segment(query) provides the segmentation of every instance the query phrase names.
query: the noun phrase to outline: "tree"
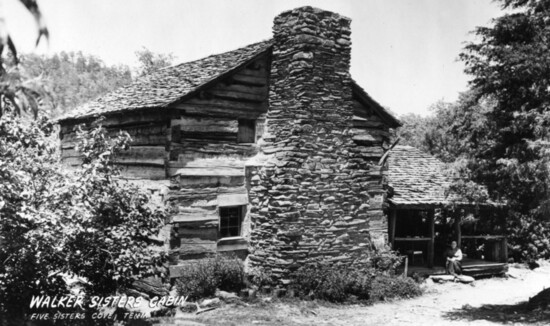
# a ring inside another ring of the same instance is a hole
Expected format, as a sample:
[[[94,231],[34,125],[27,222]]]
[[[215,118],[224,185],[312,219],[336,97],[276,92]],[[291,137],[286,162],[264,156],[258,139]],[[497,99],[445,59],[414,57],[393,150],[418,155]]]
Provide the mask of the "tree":
[[[518,257],[550,257],[549,247],[543,243],[534,243],[549,233],[542,220],[550,218],[550,174],[550,51],[548,46],[550,39],[550,0],[500,0],[504,8],[514,9],[513,12],[494,19],[492,27],[480,27],[475,32],[479,40],[468,45],[460,56],[466,65],[466,72],[472,75],[471,87],[476,94],[475,99],[491,99],[493,107],[485,112],[470,111],[481,115],[486,123],[479,142],[472,141],[467,147],[468,167],[474,179],[486,185],[494,199],[507,201],[510,208],[510,231],[516,235],[514,251]],[[537,230],[536,240],[526,241],[520,238],[528,233]],[[464,137],[471,129],[466,126],[458,132]]]
[[[89,55],[85,55],[81,52],[61,52],[51,56],[28,54],[20,55],[23,68],[28,75],[35,78],[41,77],[42,85],[51,95],[54,105],[54,112],[49,112],[50,116],[54,117],[74,109],[83,104],[122,86],[129,84],[132,80],[130,68],[124,65],[108,66],[99,58]]]
[[[164,210],[152,206],[146,193],[118,178],[118,169],[113,163],[118,151],[127,147],[130,140],[128,133],[109,139],[105,130],[99,126],[81,129],[78,135],[80,141],[77,148],[84,158],[82,169],[70,172],[61,164],[52,124],[39,109],[39,99],[43,96],[42,81],[28,78],[28,71],[21,69],[17,52],[3,26],[4,18],[0,11],[0,324],[21,325],[29,308],[30,298],[34,295],[61,295],[69,291],[62,275],[80,275],[86,279],[85,292],[89,295],[108,295],[122,291],[136,280],[149,275],[166,276],[165,255],[153,247],[154,242],[151,238],[165,222]],[[79,73],[96,73],[101,67],[100,61],[78,55],[73,63]],[[21,0],[39,22],[39,37],[48,35],[35,0]],[[32,110],[35,120],[21,119],[21,113]],[[9,46],[11,56],[5,61],[2,55],[5,44]]]
[[[486,98],[479,99],[475,91],[470,90],[460,94],[459,99],[455,102],[448,102],[438,101],[429,108],[432,114],[424,117],[410,113],[399,118],[403,122],[403,126],[397,130],[396,136],[401,138],[401,144],[415,147],[430,154],[447,163],[455,162],[470,152],[471,148],[485,143],[485,129],[488,123],[486,113],[494,108],[492,102]]]
[[[137,73],[137,77],[145,76],[158,69],[172,65],[174,60],[174,55],[171,53],[167,54],[155,53],[148,49],[144,47],[143,49],[135,52],[139,63],[139,65]]]
[[[425,117],[414,113],[409,113],[398,117],[403,124],[402,126],[398,128],[395,132],[395,136],[399,138],[401,145],[406,145],[415,147],[422,150],[426,151],[427,149],[425,142],[426,133],[433,118],[429,116]]]
[[[67,287],[61,276],[65,273],[83,276],[88,282],[85,288],[88,295],[110,295],[124,290],[134,281],[149,275],[167,276],[163,265],[166,256],[154,248],[151,238],[165,222],[165,212],[149,204],[148,196],[138,188],[119,179],[117,167],[111,163],[117,152],[127,146],[130,137],[125,133],[113,139],[107,138],[105,129],[98,127],[80,131],[78,135],[80,140],[79,149],[84,159],[82,169],[70,171],[60,164],[55,144],[50,138],[53,131],[52,125],[44,117],[27,124],[11,114],[5,114],[0,120],[0,243],[0,324],[10,321],[17,325],[26,312],[32,295],[60,295],[67,291]]]

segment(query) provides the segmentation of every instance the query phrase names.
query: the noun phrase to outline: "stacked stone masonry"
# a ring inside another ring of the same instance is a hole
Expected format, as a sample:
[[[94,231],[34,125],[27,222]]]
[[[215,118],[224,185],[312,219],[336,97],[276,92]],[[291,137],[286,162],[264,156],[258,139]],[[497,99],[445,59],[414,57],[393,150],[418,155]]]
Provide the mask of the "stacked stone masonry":
[[[377,245],[384,245],[388,228],[381,208],[385,192],[379,160],[383,154],[383,141],[358,143],[353,140],[354,115],[350,72],[350,20],[339,15],[309,7],[305,7],[282,13],[274,21],[274,41],[270,81],[269,107],[261,151],[269,157],[263,164],[248,167],[247,175],[251,176],[249,188],[251,229],[249,264],[253,267],[268,268],[282,280],[291,271],[311,262],[328,261],[338,264],[363,264]]]

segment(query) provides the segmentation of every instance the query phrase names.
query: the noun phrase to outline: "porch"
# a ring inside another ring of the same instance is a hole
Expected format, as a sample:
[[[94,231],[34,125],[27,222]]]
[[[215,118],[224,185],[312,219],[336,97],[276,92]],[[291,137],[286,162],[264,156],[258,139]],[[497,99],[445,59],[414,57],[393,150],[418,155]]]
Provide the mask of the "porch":
[[[389,154],[388,165],[388,235],[391,248],[407,258],[407,275],[416,272],[423,274],[434,274],[445,273],[444,267],[446,260],[445,254],[450,247],[451,241],[456,241],[464,256],[462,263],[465,274],[478,275],[500,274],[505,271],[508,258],[505,230],[506,205],[488,200],[474,202],[473,198],[465,198],[461,194],[451,191],[450,187],[457,178],[450,174],[445,164],[429,154],[410,146],[395,146]]]
[[[504,274],[507,270],[507,238],[501,234],[503,228],[500,210],[494,207],[484,207],[476,209],[473,207],[465,206],[451,210],[438,205],[413,206],[399,206],[391,205],[389,212],[388,234],[391,247],[401,255],[406,257],[406,267],[402,266],[400,272],[409,275],[418,274],[423,276],[445,274],[445,253],[453,240],[457,242],[464,256],[462,261],[463,273],[472,276],[483,276]]]

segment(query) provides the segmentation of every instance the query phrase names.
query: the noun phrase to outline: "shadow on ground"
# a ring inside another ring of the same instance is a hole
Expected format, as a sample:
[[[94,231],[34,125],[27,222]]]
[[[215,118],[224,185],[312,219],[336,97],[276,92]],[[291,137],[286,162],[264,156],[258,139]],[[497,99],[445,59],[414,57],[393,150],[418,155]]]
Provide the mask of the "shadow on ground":
[[[469,305],[465,305],[461,308],[443,314],[443,317],[450,320],[466,320],[470,321],[483,320],[502,323],[517,323],[541,325],[542,324],[546,325],[550,324],[550,309],[530,309],[527,302],[521,302],[523,303],[508,305],[491,305],[489,304],[478,307],[473,307]]]

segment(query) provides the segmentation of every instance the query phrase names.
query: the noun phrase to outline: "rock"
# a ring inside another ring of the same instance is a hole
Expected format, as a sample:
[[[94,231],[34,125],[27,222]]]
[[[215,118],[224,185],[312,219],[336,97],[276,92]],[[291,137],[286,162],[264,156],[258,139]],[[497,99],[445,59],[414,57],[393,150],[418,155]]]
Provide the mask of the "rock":
[[[309,52],[299,52],[295,54],[294,53],[293,60],[301,60],[299,59],[306,60],[311,60],[313,57],[313,53]]]
[[[201,308],[207,307],[218,306],[220,305],[220,299],[218,298],[213,298],[211,299],[205,299],[199,304]]]
[[[516,279],[520,279],[521,277],[521,275],[517,269],[511,268],[510,268],[506,274],[509,277]]]
[[[165,296],[169,294],[169,292],[165,286],[162,282],[161,278],[152,276],[147,278],[136,281],[131,286],[136,290],[147,294],[150,296]]]
[[[541,266],[540,265],[540,264],[533,260],[531,260],[527,262],[527,264],[529,268],[529,269],[533,270]]]
[[[126,294],[129,296],[138,297],[142,297],[147,300],[150,300],[150,296],[142,292],[141,292],[131,288],[126,290]]]
[[[435,282],[440,283],[454,281],[455,277],[451,275],[433,275],[428,278],[431,279]]]
[[[216,290],[215,296],[225,301],[228,300],[237,298],[237,299],[239,298],[235,293],[218,290]]]
[[[459,282],[467,284],[474,282],[476,280],[473,277],[465,275],[458,275],[456,278]]]

